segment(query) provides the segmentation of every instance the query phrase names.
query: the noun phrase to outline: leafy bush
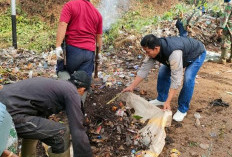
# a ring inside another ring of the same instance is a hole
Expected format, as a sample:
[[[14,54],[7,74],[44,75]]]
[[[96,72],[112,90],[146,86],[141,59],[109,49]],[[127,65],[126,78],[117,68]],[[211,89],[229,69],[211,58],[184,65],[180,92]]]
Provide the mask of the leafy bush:
[[[24,48],[41,52],[41,51],[45,51],[50,49],[55,43],[56,32],[56,28],[51,28],[47,23],[43,22],[38,18],[36,17],[32,17],[28,18],[27,14],[20,10],[20,8],[17,8],[17,14],[16,18],[17,26],[17,43],[19,48]],[[0,22],[1,20],[0,27],[0,32],[1,36],[0,40],[1,44],[1,48],[8,47],[12,45],[12,35],[11,16],[10,9],[7,10],[7,11],[1,14],[0,15]]]

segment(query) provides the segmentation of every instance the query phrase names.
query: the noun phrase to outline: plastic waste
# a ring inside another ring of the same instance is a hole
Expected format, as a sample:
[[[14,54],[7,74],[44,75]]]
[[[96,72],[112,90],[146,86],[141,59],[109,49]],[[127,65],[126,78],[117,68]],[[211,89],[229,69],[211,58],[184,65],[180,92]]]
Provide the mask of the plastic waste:
[[[145,145],[147,145],[149,149],[147,150],[142,150],[138,152],[140,153],[136,152],[135,155],[137,157],[156,157],[161,153],[163,148],[165,144],[166,133],[164,128],[171,125],[172,116],[172,112],[170,111],[164,111],[161,109],[149,103],[148,101],[141,97],[135,94],[129,92],[125,92],[118,98],[122,101],[126,101],[126,106],[134,109],[135,111],[134,115],[137,115],[141,117],[140,122],[144,122],[148,120],[147,125],[139,131],[140,136],[141,138],[140,142],[141,142]]]
[[[134,149],[130,152],[133,154],[137,153],[136,152]]]
[[[28,72],[30,73],[28,74],[29,78],[32,78],[33,76],[33,71],[32,70]]]
[[[179,157],[180,156],[180,152],[176,149],[172,149],[170,152],[170,157]]]
[[[116,114],[117,116],[121,116],[121,118],[124,114],[124,110],[122,109],[118,109],[120,110],[117,110]]]

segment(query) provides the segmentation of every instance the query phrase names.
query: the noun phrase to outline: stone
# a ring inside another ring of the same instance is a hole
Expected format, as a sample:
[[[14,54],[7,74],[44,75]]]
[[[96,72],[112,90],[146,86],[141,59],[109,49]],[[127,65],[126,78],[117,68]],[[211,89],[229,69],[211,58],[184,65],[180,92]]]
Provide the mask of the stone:
[[[199,147],[205,150],[209,148],[209,144],[204,144],[202,143],[198,146],[201,146]]]

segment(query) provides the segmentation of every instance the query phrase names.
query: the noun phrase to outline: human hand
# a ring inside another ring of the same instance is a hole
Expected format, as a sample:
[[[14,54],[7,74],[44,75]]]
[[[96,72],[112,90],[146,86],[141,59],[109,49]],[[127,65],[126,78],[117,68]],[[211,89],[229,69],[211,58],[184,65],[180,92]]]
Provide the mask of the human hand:
[[[63,51],[61,47],[57,47],[55,50],[55,52],[57,59],[63,59]]]
[[[133,92],[134,88],[132,85],[128,86],[127,88],[123,89],[122,93],[123,92]]]
[[[164,103],[163,110],[171,110],[170,104],[171,103],[166,101],[166,102]]]
[[[2,157],[19,157],[17,155],[12,152],[11,152],[8,150],[4,150],[1,156]]]

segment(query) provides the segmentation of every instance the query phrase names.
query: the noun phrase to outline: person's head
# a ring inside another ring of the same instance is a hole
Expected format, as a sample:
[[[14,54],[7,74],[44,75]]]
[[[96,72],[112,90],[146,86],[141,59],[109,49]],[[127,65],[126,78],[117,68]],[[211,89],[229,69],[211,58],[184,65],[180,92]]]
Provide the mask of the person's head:
[[[78,92],[81,96],[83,95],[85,91],[89,89],[91,84],[91,79],[87,74],[85,71],[75,71],[71,76],[69,80],[72,83],[76,86]]]
[[[225,3],[228,3],[232,0],[224,0]]]
[[[152,34],[150,34],[145,36],[144,36],[140,43],[143,49],[149,57],[154,58],[159,54],[160,50],[160,45],[161,45],[160,41],[157,37]]]

